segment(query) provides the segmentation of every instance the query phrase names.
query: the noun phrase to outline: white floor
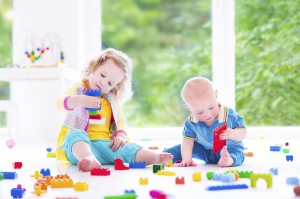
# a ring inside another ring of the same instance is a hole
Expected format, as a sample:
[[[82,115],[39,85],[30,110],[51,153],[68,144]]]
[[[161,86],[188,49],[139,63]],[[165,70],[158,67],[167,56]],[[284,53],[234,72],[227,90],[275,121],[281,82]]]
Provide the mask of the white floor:
[[[11,149],[7,148],[5,144],[5,140],[0,140],[0,171],[14,171],[18,173],[18,178],[14,180],[0,180],[0,199],[5,199],[12,198],[10,195],[10,190],[20,184],[26,189],[26,193],[23,198],[47,198],[68,197],[84,199],[87,198],[102,198],[105,196],[123,194],[125,190],[134,190],[140,199],[152,198],[148,195],[150,190],[161,190],[166,193],[177,199],[196,198],[263,198],[280,198],[285,199],[296,198],[291,185],[287,185],[286,180],[289,177],[296,177],[300,179],[300,159],[297,155],[300,151],[300,139],[280,140],[252,140],[245,140],[245,145],[249,150],[254,153],[254,157],[247,157],[243,165],[237,167],[239,171],[252,171],[256,173],[269,173],[269,169],[274,167],[278,169],[279,174],[273,177],[273,186],[270,190],[266,188],[266,183],[262,180],[257,181],[257,188],[250,188],[250,179],[240,179],[234,184],[247,184],[249,188],[243,190],[207,191],[205,187],[215,185],[226,185],[226,183],[215,181],[208,181],[206,177],[206,172],[211,171],[221,173],[227,170],[226,168],[220,168],[215,165],[207,165],[201,162],[195,167],[180,168],[178,167],[171,167],[166,169],[176,172],[175,176],[159,176],[152,173],[152,166],[145,169],[135,169],[124,171],[118,171],[114,170],[113,166],[103,166],[111,169],[111,176],[91,176],[89,172],[79,172],[75,166],[71,166],[67,168],[59,168],[55,158],[46,158],[46,147],[54,147],[55,143],[18,143]],[[50,168],[52,176],[62,173],[67,173],[75,182],[84,181],[89,184],[89,190],[85,192],[77,192],[70,188],[56,189],[48,188],[47,193],[41,196],[36,196],[32,194],[34,184],[36,180],[30,177],[35,171],[43,168]],[[283,144],[289,141],[290,154],[294,155],[294,161],[287,162],[285,158],[286,154],[279,152],[269,152],[270,145]],[[169,147],[177,142],[171,141],[139,141],[140,144],[146,147],[151,146],[160,146],[160,151],[164,147]],[[192,179],[192,173],[200,171],[203,173],[201,182],[194,182]],[[175,178],[176,176],[185,176],[185,185],[175,185]],[[23,168],[14,170],[11,163],[16,161],[23,161]],[[148,177],[149,185],[139,185],[139,177]]]

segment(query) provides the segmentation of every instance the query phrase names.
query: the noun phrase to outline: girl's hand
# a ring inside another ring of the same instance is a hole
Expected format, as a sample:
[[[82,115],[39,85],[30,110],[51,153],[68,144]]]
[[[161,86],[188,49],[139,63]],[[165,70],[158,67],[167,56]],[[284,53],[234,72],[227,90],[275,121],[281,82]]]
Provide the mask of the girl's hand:
[[[234,140],[234,138],[235,134],[233,129],[229,128],[228,128],[222,132],[219,137],[221,141],[222,140],[225,140],[230,139]]]
[[[88,108],[92,108],[96,109],[100,108],[100,99],[97,97],[82,95],[81,98],[81,105],[84,107]]]
[[[111,147],[114,152],[118,150],[119,148],[124,146],[125,144],[125,140],[123,136],[116,136],[111,142],[109,146],[110,147]]]
[[[179,165],[179,167],[186,167],[193,166],[197,166],[192,159],[186,159],[182,160],[182,161]]]

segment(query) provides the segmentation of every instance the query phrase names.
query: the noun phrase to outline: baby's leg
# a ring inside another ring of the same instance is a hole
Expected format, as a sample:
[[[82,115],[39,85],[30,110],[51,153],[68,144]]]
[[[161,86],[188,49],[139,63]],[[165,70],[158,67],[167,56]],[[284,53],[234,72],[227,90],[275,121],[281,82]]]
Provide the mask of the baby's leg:
[[[227,146],[224,146],[220,153],[220,157],[221,156],[219,161],[218,164],[221,167],[228,167],[233,165],[234,161],[232,157],[230,155],[227,149]]]
[[[140,149],[139,151],[138,149],[135,160],[137,162],[144,162],[147,164],[145,165],[158,164],[165,164],[171,160],[172,160],[173,157],[174,156],[169,153],[158,153],[151,151],[143,149]]]
[[[78,160],[79,161],[77,165],[78,169],[82,171],[89,171],[93,168],[97,168],[101,167],[101,165],[92,152],[90,147],[89,144],[83,141],[77,141],[79,142],[75,142],[72,146],[72,152],[73,154]]]

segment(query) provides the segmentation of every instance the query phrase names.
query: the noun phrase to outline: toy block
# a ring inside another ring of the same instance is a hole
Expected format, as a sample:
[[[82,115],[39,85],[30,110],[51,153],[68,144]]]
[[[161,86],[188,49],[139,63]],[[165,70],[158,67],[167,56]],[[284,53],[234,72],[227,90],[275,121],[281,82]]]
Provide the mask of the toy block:
[[[290,151],[290,149],[288,148],[282,148],[282,152],[285,153],[289,153]]]
[[[164,165],[167,167],[173,167],[173,160],[171,160]]]
[[[220,133],[221,135],[223,131],[227,129],[227,127],[226,123],[223,123],[222,125],[218,127],[214,130],[213,141],[213,152],[214,154],[218,152],[225,146],[226,146],[226,140],[220,140]]]
[[[287,184],[290,185],[297,185],[295,186],[299,185],[299,179],[296,177],[288,177],[286,181]]]
[[[286,141],[285,146],[289,146],[289,142],[287,142]]]
[[[144,178],[140,177],[139,182],[140,185],[148,185],[148,178],[146,177]]]
[[[47,155],[48,158],[55,158],[56,156],[56,152],[48,152]]]
[[[153,173],[157,173],[159,170],[163,170],[164,169],[164,165],[162,164],[153,164]]]
[[[228,171],[232,172],[230,173],[238,171],[238,168],[229,168]]]
[[[254,172],[252,171],[237,171],[237,173],[240,179],[241,178],[250,178],[250,175]]]
[[[254,188],[256,187],[256,183],[258,179],[264,179],[267,185],[267,188],[271,188],[272,186],[272,174],[258,174],[252,173],[250,176],[250,185],[253,189]]]
[[[89,122],[91,124],[105,124],[105,118],[103,118],[99,120],[97,119],[90,119]]]
[[[246,152],[245,155],[247,157],[253,157],[253,152]]]
[[[3,179],[17,179],[18,176],[16,172],[4,172],[0,171],[0,173],[4,174],[3,175]]]
[[[148,149],[153,150],[158,150],[160,148],[157,146],[149,146]]]
[[[48,184],[47,186],[46,182],[36,182],[34,186],[40,186],[41,188],[41,190],[43,190],[47,191]]]
[[[183,175],[181,178],[177,177],[175,179],[175,184],[185,184],[185,181]]]
[[[194,172],[192,176],[194,182],[195,181],[201,181],[202,179],[202,172]]]
[[[100,120],[101,120],[101,115],[99,114],[95,115],[91,115],[90,114],[89,119]]]
[[[152,190],[149,192],[149,196],[150,195],[152,199],[166,199],[169,197],[161,191],[159,190]]]
[[[41,175],[40,173],[37,169],[33,175],[30,175],[30,177],[35,177],[33,178],[38,179],[39,177],[43,177],[42,173]]]
[[[294,192],[296,196],[300,196],[300,186],[295,186],[294,188]]]
[[[95,111],[103,109],[102,108],[101,104],[99,104],[99,108],[86,108],[86,110],[91,111]],[[100,101],[99,100],[99,102],[100,102]]]
[[[102,95],[102,91],[99,89],[88,89],[87,91],[86,89],[85,95],[92,96],[96,96],[101,97]]]
[[[163,170],[159,170],[159,171],[155,173],[158,175],[171,176],[177,175],[176,174],[176,173],[172,171]]]
[[[70,179],[65,178],[63,179],[57,178],[53,178],[51,181],[51,188],[72,188],[73,186],[73,181],[70,177]]]
[[[3,180],[4,179],[4,175],[1,171],[0,173],[0,180]]]
[[[133,190],[126,190],[125,189],[124,194],[135,194],[135,191]]]
[[[212,179],[216,181],[221,181],[223,174],[214,173],[213,176],[213,178]]]
[[[81,192],[89,190],[88,189],[88,184],[85,182],[78,182],[74,184],[74,190],[77,191],[81,191]]]
[[[66,174],[60,174],[58,175],[57,175],[53,178],[58,179],[70,179],[70,176]]]
[[[146,168],[146,163],[144,162],[130,162],[129,165],[129,167],[135,169]]]
[[[222,175],[221,181],[224,182],[228,182],[226,183],[230,182],[234,182],[236,179],[235,175],[231,173],[226,174]]]
[[[46,148],[47,153],[48,152],[52,152],[52,148]]]
[[[289,161],[293,161],[293,155],[286,155],[286,160]]]
[[[51,173],[49,168],[45,169],[43,167],[40,171],[40,175],[41,174],[44,176],[51,176]]]
[[[41,186],[35,186],[35,190],[31,192],[33,193],[31,194],[34,194],[38,196],[42,195],[42,194],[46,193],[46,191],[41,189]]]
[[[43,182],[47,184],[47,185],[51,185],[51,181],[53,177],[54,176],[43,176],[43,177],[38,179],[37,182],[39,183],[43,183]]]
[[[270,151],[272,151],[276,152],[281,151],[281,146],[270,146]]]
[[[22,167],[22,162],[13,162],[13,168],[16,169],[21,169]]]
[[[106,176],[110,175],[111,171],[110,173],[110,169],[106,168],[93,168],[90,172],[92,176]]]
[[[94,116],[98,115],[98,112],[96,111],[89,111],[89,116]]]
[[[15,143],[15,140],[11,138],[7,140],[6,143],[7,147],[10,148],[14,147]]]
[[[124,194],[122,195],[118,195],[108,196],[104,196],[104,199],[136,199],[137,197],[137,195],[135,194]]]
[[[278,175],[278,168],[272,168],[269,170],[270,172],[271,173],[274,175]]]
[[[249,187],[245,184],[237,184],[233,185],[227,185],[213,186],[209,186],[208,185],[207,190],[211,191],[224,190],[240,189],[246,189]]]
[[[214,172],[208,172],[207,171],[206,176],[208,180],[212,180],[214,175]]]
[[[11,189],[11,196],[14,198],[23,198],[23,197],[25,193],[26,189],[19,187],[17,188],[15,188]]]
[[[122,160],[123,159],[118,158],[116,160],[115,158],[114,165],[115,170],[129,170],[129,167],[125,166]]]

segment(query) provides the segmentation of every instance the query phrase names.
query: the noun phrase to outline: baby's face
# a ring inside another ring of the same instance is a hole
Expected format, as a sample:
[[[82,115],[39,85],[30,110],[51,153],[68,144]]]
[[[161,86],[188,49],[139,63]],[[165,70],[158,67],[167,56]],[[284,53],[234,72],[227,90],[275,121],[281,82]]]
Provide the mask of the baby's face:
[[[196,98],[188,100],[186,105],[193,115],[197,120],[204,123],[208,126],[211,126],[214,122],[219,113],[219,109],[220,110],[216,95],[215,93],[210,94],[212,95],[207,96],[203,96]]]

